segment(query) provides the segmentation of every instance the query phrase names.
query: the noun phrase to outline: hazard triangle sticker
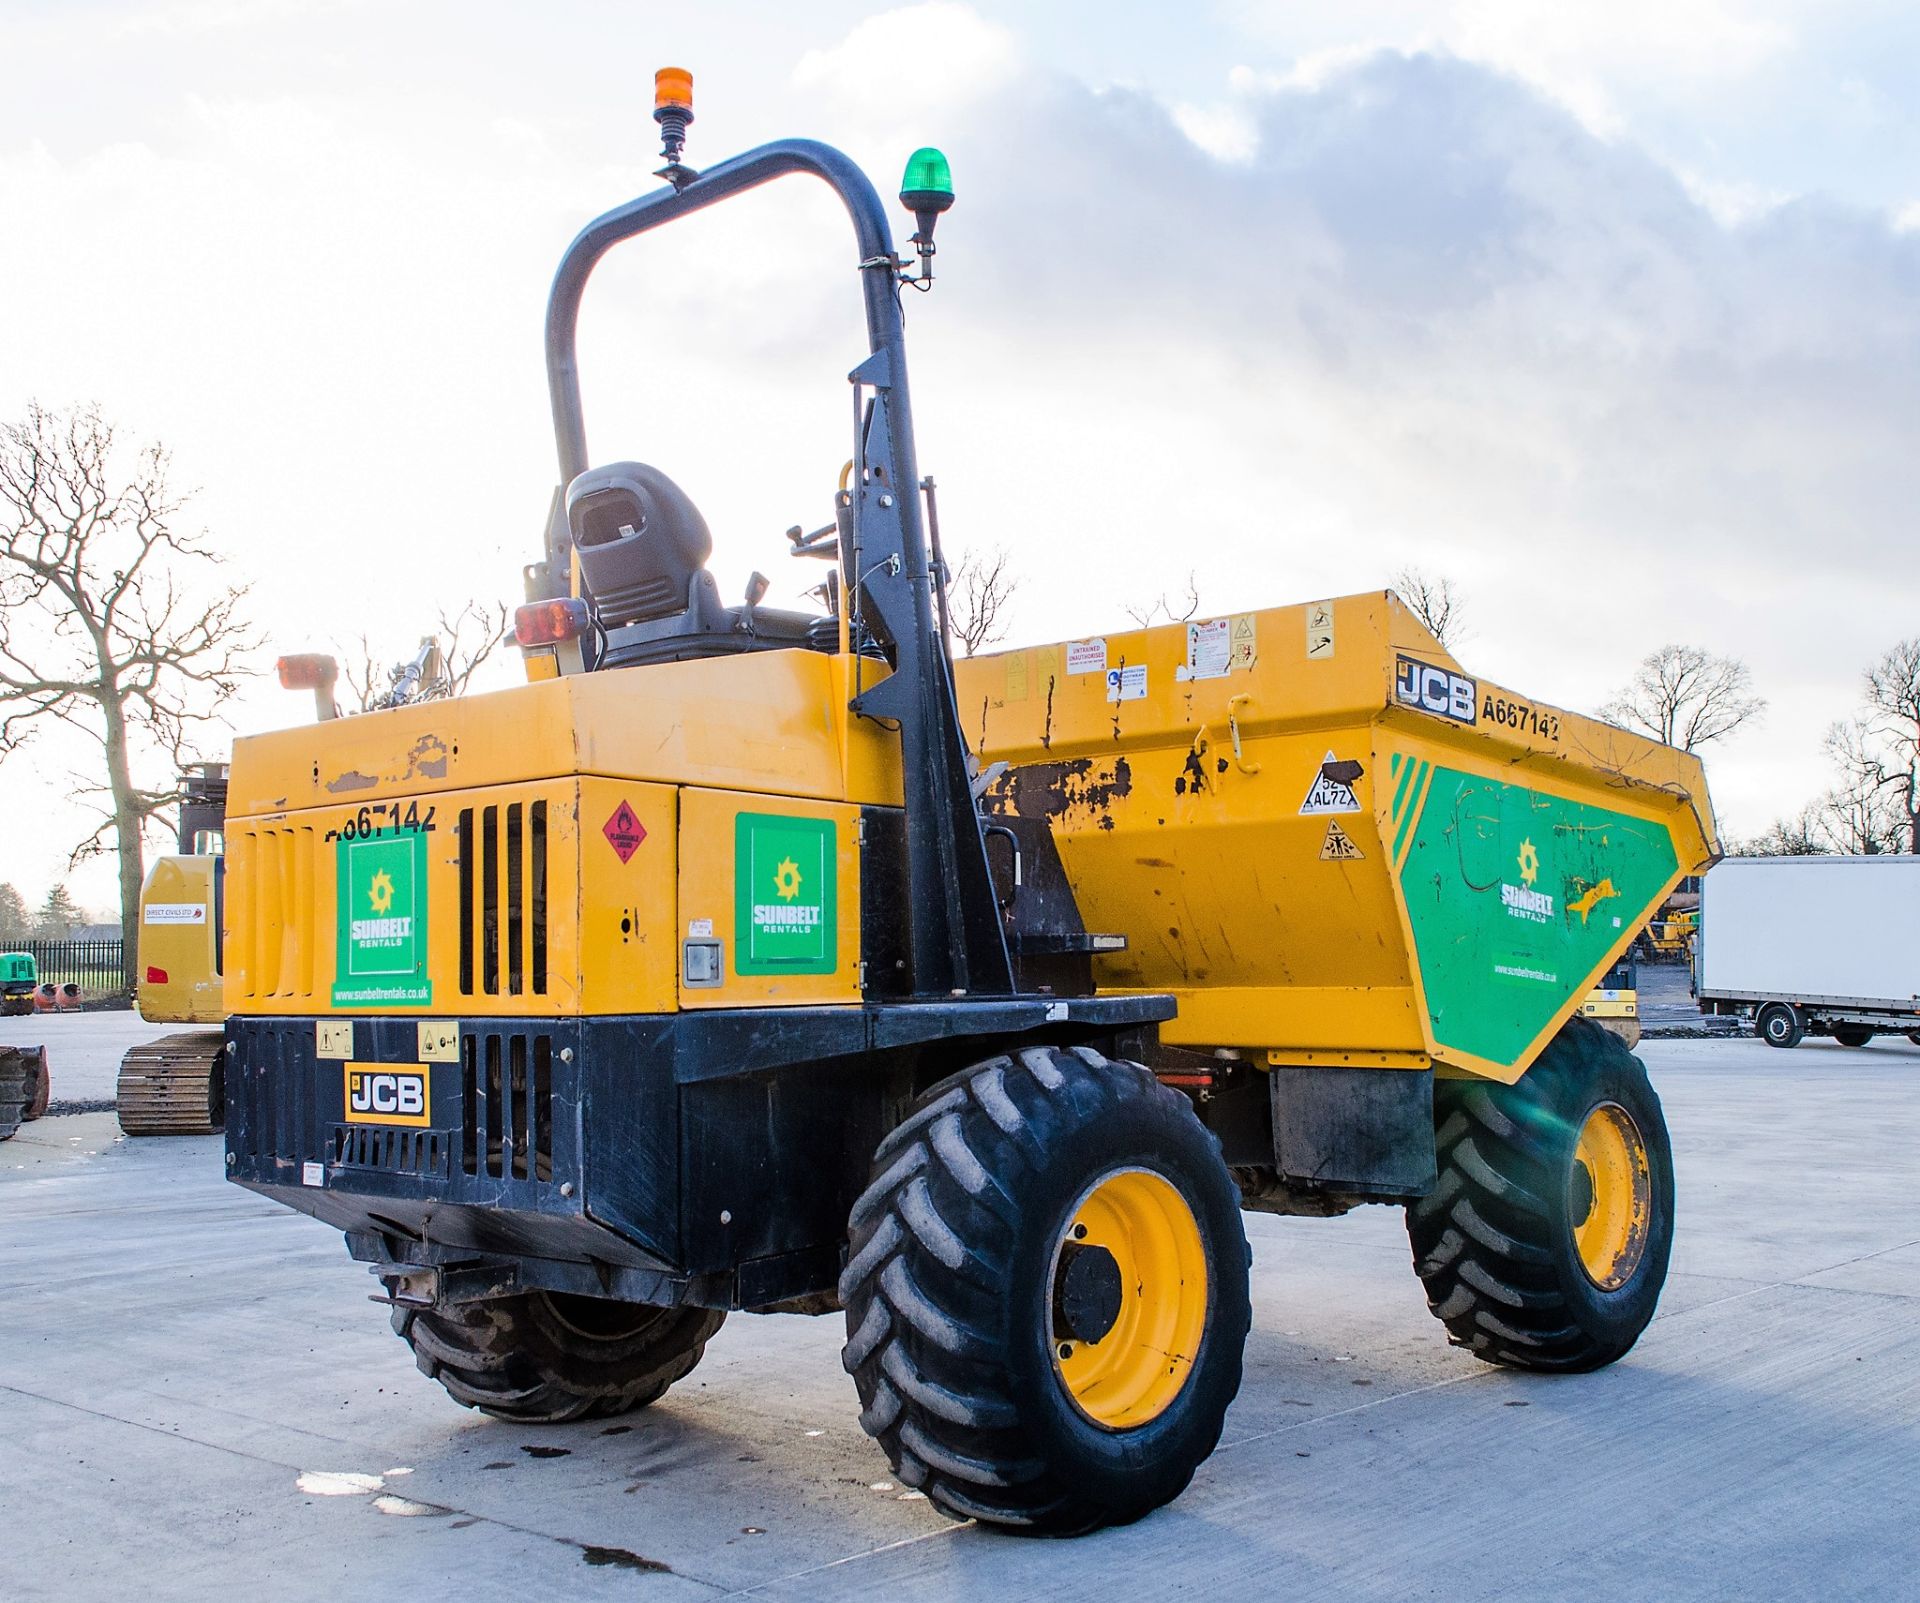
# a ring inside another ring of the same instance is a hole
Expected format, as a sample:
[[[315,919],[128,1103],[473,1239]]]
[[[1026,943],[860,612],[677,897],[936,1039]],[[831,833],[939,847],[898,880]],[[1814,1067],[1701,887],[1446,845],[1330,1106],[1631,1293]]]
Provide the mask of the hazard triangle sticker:
[[[1341,827],[1336,820],[1330,818],[1320,854],[1321,860],[1347,862],[1363,860],[1365,855],[1361,848]]]
[[[1329,750],[1299,810],[1301,816],[1358,813],[1362,810],[1352,786],[1365,772],[1359,762],[1337,760]]]

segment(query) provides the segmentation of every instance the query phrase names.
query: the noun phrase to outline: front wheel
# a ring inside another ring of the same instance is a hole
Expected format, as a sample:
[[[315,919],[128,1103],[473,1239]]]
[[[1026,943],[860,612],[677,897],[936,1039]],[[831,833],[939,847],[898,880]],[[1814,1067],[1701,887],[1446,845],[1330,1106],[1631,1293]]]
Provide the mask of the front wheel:
[[[1409,1235],[1431,1310],[1446,1326],[1451,1340],[1487,1362],[1531,1370],[1587,1371],[1609,1364],[1630,1350],[1652,1317],[1664,1282],[1672,1239],[1674,1196],[1671,1151],[1660,1103],[1639,1060],[1591,1020],[1572,1018],[1518,1083],[1440,1082],[1435,1086],[1439,1179],[1432,1193],[1406,1210]]]
[[[873,1182],[851,1212],[849,1262],[840,1284],[849,1334],[842,1358],[860,1393],[863,1427],[880,1442],[898,1476],[951,1516],[1063,1535],[1131,1521],[1178,1496],[1217,1443],[1227,1406],[1237,1392],[1250,1316],[1247,1249],[1234,1188],[1215,1143],[1184,1098],[1137,1065],[1109,1060],[1090,1050],[1035,1047],[988,1061],[932,1087],[876,1151]]]
[[[1804,1022],[1795,1008],[1785,1003],[1769,1003],[1761,1008],[1755,1020],[1755,1033],[1771,1047],[1785,1049],[1796,1047],[1806,1035]]]

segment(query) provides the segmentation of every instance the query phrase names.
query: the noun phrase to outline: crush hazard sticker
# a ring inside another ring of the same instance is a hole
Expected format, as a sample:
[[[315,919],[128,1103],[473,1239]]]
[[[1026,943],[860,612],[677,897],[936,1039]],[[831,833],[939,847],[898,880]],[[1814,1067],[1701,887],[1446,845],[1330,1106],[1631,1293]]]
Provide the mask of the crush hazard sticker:
[[[1365,855],[1362,849],[1341,827],[1337,821],[1330,819],[1319,856],[1322,860],[1347,862],[1363,860]]]
[[[1362,809],[1353,787],[1365,771],[1357,760],[1337,760],[1333,751],[1328,751],[1299,810],[1301,816],[1359,813]]]
[[[735,906],[735,968],[740,975],[829,974],[837,970],[837,829],[833,820],[741,813],[736,819]]]
[[[627,863],[646,838],[647,832],[628,802],[623,798],[603,827],[603,833],[623,864]]]

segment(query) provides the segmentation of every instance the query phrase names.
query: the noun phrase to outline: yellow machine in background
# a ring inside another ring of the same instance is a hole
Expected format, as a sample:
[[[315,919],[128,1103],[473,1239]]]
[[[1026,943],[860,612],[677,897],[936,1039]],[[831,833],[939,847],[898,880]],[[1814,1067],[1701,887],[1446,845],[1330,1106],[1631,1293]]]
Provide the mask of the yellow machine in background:
[[[143,1020],[208,1027],[179,1032],[133,1047],[123,1057],[116,1088],[116,1109],[122,1129],[129,1135],[203,1134],[219,1131],[224,1124],[223,1036],[219,1027],[226,1016],[221,968],[223,841],[228,766],[209,763],[184,776],[179,834],[181,853],[156,859],[142,887],[136,971],[136,1006]]]
[[[1646,926],[1646,940],[1650,953],[1658,962],[1685,962],[1691,959],[1698,931],[1699,915],[1697,909],[1673,912],[1669,917],[1651,919]]]

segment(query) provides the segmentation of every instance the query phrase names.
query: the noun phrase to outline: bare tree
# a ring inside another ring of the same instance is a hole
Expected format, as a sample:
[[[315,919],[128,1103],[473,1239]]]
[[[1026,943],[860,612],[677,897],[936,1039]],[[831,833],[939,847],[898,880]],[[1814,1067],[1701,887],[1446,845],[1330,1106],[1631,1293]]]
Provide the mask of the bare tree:
[[[113,848],[119,859],[120,915],[129,974],[134,960],[146,825],[180,800],[179,775],[192,759],[192,741],[238,688],[244,655],[256,644],[238,611],[247,590],[222,578],[218,554],[174,525],[188,498],[169,488],[169,453],[157,442],[129,451],[92,405],[61,414],[31,404],[22,422],[0,426],[0,728],[0,756],[17,749],[49,719],[79,731],[98,746],[104,783],[81,781],[80,793],[104,797],[102,823],[73,849],[73,862]],[[164,783],[142,784],[135,767],[167,775]]]
[[[1631,684],[1600,710],[1602,718],[1646,733],[1665,744],[1693,752],[1760,717],[1767,701],[1751,692],[1751,671],[1738,659],[1714,656],[1701,648],[1671,644],[1650,653],[1641,663]]]
[[[1866,672],[1863,712],[1830,728],[1824,745],[1841,778],[1826,802],[1835,828],[1860,843],[1850,850],[1920,852],[1920,639],[1908,639],[1889,648]]]
[[[437,660],[409,695],[408,700],[440,699],[464,694],[478,669],[492,656],[508,635],[511,617],[506,603],[470,600],[456,612],[439,611],[435,633],[418,644],[432,639],[438,647]],[[366,713],[386,704],[420,647],[401,661],[390,663],[376,651],[369,637],[363,633],[344,649],[342,670],[355,710]]]
[[[1011,599],[1016,579],[1010,569],[1010,555],[1004,547],[996,547],[989,555],[970,550],[953,570],[948,583],[948,612],[953,635],[966,658],[976,655],[981,649],[1004,639],[1008,628],[1003,615]]]
[[[1435,577],[1410,564],[1402,568],[1392,581],[1393,590],[1440,645],[1451,652],[1466,636],[1464,621],[1466,610],[1464,597],[1448,576]]]
[[[1865,716],[1858,721],[1857,751],[1874,759],[1866,771],[1878,778],[1890,810],[1896,810],[1905,834],[1901,849],[1920,854],[1920,638],[1908,638],[1889,648],[1866,672]]]
[[[1191,621],[1200,611],[1200,600],[1194,571],[1190,570],[1185,582],[1185,595],[1180,605],[1182,610],[1176,612],[1174,603],[1165,591],[1149,602],[1125,604],[1123,609],[1142,628],[1151,627],[1157,617],[1163,617],[1170,623],[1183,623]]]
[[[1795,815],[1777,817],[1761,835],[1747,841],[1729,844],[1728,854],[1735,856],[1802,856],[1826,854],[1833,850],[1822,803],[1805,806]]]

